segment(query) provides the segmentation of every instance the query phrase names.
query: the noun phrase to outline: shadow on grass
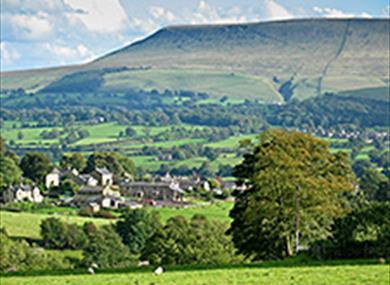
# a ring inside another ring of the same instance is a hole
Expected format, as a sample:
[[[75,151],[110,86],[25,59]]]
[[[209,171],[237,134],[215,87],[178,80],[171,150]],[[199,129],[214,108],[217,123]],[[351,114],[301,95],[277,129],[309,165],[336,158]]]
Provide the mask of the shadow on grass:
[[[309,267],[332,266],[350,266],[373,265],[379,265],[378,260],[376,259],[364,259],[342,260],[328,260],[326,261],[310,260],[288,259],[281,261],[272,261],[251,263],[229,264],[211,264],[187,265],[163,266],[165,271],[174,272],[186,271],[209,270],[214,270],[221,269],[225,270],[234,269],[269,268],[280,268]],[[80,275],[89,274],[86,268],[79,268],[75,269],[49,270],[39,271],[17,272],[0,273],[0,277],[31,276],[52,276],[75,275]],[[95,274],[131,273],[153,272],[156,266],[149,266],[147,267],[133,267],[110,269],[97,269]]]

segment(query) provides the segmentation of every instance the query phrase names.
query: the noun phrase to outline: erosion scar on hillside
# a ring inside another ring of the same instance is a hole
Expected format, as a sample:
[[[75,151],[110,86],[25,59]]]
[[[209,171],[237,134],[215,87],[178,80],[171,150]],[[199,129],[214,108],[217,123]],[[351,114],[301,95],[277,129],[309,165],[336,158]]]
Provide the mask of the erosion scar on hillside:
[[[351,22],[351,20],[348,20],[346,24],[346,28],[342,38],[341,41],[340,45],[335,55],[328,61],[323,70],[318,80],[317,93],[318,96],[321,95],[322,91],[322,82],[324,77],[325,77],[330,66],[339,56],[342,52],[346,44],[348,35],[349,35],[349,30]]]

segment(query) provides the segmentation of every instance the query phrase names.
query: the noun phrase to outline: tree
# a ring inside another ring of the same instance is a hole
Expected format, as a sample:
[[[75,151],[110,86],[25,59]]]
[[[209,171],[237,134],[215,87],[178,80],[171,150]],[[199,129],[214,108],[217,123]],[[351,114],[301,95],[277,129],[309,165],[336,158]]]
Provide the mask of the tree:
[[[229,236],[225,234],[227,226],[218,222],[210,222],[203,216],[195,215],[189,223],[183,216],[177,216],[169,219],[164,227],[159,229],[148,239],[147,243],[142,252],[141,259],[147,260],[152,264],[211,264],[231,263],[239,260],[241,258],[236,256],[234,247]]]
[[[5,188],[19,181],[21,176],[21,171],[17,164],[10,158],[3,155],[0,155],[0,191]]]
[[[124,244],[128,246],[129,249],[132,254],[139,254],[143,249],[148,238],[155,232],[157,228],[162,227],[158,216],[155,212],[151,213],[143,209],[137,209],[133,210],[126,210],[122,215],[119,221],[116,223],[115,228],[117,232],[121,237]]]
[[[25,177],[29,178],[34,181],[39,183],[44,181],[45,176],[48,174],[52,167],[50,160],[42,153],[34,152],[30,152],[32,153],[26,153],[24,157],[22,159],[20,163],[20,167],[22,170]]]
[[[43,243],[46,248],[55,249],[81,249],[85,245],[87,237],[82,227],[72,224],[67,224],[63,222],[57,218],[47,218],[41,222],[41,234]]]
[[[66,238],[64,233],[66,232],[66,225],[57,218],[47,218],[41,222],[40,229],[42,240],[46,248],[61,249],[66,248]]]
[[[131,128],[132,127],[127,127],[125,130],[125,132],[126,136],[131,137],[136,135],[136,133],[135,129]]]
[[[89,267],[92,263],[98,264],[102,268],[109,268],[122,267],[129,266],[131,259],[128,248],[123,244],[119,235],[115,232],[114,228],[110,225],[105,225],[89,233],[89,237],[87,245],[83,248],[83,257],[84,255],[83,263]]]
[[[229,215],[234,219],[228,232],[233,235],[233,240],[239,252],[249,258],[258,259],[280,258],[293,255],[293,244],[297,252],[302,243],[307,245],[316,240],[328,236],[333,220],[345,213],[348,208],[347,195],[353,192],[355,178],[345,153],[330,154],[328,144],[307,134],[272,129],[264,132],[258,138],[258,143],[248,148],[248,153],[244,155],[244,161],[234,169],[234,175],[248,186],[247,190],[237,196],[235,205]]]
[[[87,164],[86,160],[82,154],[78,153],[75,153],[71,154],[67,154],[63,155],[60,161],[60,164],[61,168],[66,169],[75,169],[79,171],[80,172],[84,170],[87,165]]]
[[[390,197],[389,179],[385,175],[381,173],[374,167],[365,168],[360,179],[359,180],[359,184],[360,188],[363,193],[365,198],[368,200],[387,201]]]
[[[136,169],[134,162],[132,160],[117,153],[111,152],[95,152],[88,157],[86,171],[91,173],[96,167],[100,168],[105,167],[109,170],[116,175],[123,175],[125,172],[129,174],[134,176]]]
[[[23,140],[24,136],[22,132],[20,130],[17,134],[17,139],[19,140]]]

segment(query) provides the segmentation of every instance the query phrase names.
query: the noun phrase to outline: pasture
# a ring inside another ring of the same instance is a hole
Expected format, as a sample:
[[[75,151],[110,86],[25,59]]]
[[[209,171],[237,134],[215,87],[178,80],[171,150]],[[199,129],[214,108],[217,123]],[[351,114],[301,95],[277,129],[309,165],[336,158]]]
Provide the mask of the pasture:
[[[17,212],[0,211],[0,227],[5,228],[10,236],[36,239],[40,239],[40,224],[42,220],[51,217],[57,217],[65,222],[69,223],[82,224],[86,222],[92,222],[98,225],[108,224],[113,222],[113,220],[97,218],[80,217],[73,214],[45,214],[39,213]],[[230,221],[228,214],[233,205],[233,202],[220,202],[209,205],[199,205],[186,208],[150,208],[150,210],[156,210],[160,215],[163,222],[174,216],[181,215],[189,219],[196,214],[204,215],[210,219],[228,222]]]
[[[293,266],[269,263],[271,264],[258,264],[234,266],[230,265],[225,267],[221,266],[208,266],[199,267],[195,266],[191,267],[189,266],[169,268],[162,275],[157,276],[152,273],[152,269],[135,270],[119,270],[116,272],[109,271],[94,275],[80,274],[79,270],[75,276],[71,271],[66,275],[58,274],[60,275],[5,276],[1,277],[1,285],[33,285],[54,284],[58,285],[99,284],[112,285],[116,284],[129,285],[148,285],[152,284],[159,285],[195,285],[218,284],[243,285],[256,285],[260,284],[277,285],[291,284],[308,285],[314,284],[319,285],[347,284],[362,285],[370,284],[381,285],[385,285],[389,284],[389,269],[388,265],[374,265],[370,264],[356,265],[341,264],[337,265],[325,265]]]

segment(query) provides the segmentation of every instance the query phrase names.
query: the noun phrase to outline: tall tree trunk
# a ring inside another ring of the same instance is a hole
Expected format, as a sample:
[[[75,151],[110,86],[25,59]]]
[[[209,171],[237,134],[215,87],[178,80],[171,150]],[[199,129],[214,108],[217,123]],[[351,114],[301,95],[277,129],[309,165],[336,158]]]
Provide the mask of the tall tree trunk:
[[[293,252],[292,239],[290,235],[286,236],[286,246],[287,252],[286,252],[288,257],[293,255]]]

